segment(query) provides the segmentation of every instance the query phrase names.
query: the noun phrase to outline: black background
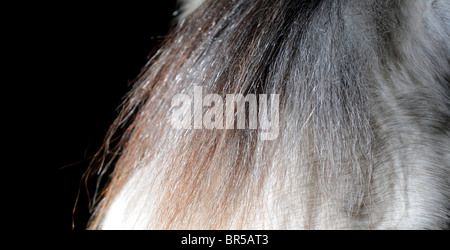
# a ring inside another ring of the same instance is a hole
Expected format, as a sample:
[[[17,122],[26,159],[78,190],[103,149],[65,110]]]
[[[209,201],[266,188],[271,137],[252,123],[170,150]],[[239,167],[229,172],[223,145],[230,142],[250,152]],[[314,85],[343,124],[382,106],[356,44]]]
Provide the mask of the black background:
[[[36,102],[28,105],[30,120],[34,125],[34,133],[39,136],[30,142],[37,155],[32,164],[35,171],[28,171],[31,175],[35,173],[46,177],[32,178],[40,184],[31,185],[28,191],[35,198],[25,202],[25,212],[33,217],[31,224],[64,230],[71,230],[74,222],[74,230],[84,230],[89,217],[88,200],[84,186],[80,184],[81,177],[88,167],[92,157],[100,147],[107,131],[118,113],[118,108],[130,86],[171,27],[174,12],[178,7],[173,0],[132,3],[121,1],[92,4],[84,3],[72,3],[41,5],[29,22],[30,36],[34,40],[29,49],[34,55],[22,62],[24,69],[34,63],[39,68],[36,73],[36,81],[31,84],[29,93]],[[73,211],[77,195],[79,200],[74,214]]]

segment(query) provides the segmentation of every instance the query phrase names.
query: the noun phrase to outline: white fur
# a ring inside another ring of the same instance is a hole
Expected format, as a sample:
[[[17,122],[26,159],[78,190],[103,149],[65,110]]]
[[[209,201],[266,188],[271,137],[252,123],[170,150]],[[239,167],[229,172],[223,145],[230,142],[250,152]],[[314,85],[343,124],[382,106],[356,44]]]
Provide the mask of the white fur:
[[[183,18],[189,15],[202,5],[205,0],[179,0],[179,1],[181,5],[181,18]]]

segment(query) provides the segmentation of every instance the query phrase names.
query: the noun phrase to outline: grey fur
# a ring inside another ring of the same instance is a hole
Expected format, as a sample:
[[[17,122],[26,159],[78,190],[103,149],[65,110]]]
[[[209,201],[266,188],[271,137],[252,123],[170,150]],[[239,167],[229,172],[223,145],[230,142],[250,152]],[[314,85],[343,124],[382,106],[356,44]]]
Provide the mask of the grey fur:
[[[448,229],[450,213],[450,5],[448,0],[396,0],[382,1],[330,0],[300,1],[296,0],[222,1],[205,1],[201,8],[182,18],[172,40],[161,50],[153,64],[135,87],[124,109],[123,117],[137,109],[137,117],[130,127],[126,145],[115,172],[116,177],[97,213],[92,228],[263,229],[343,229]],[[166,125],[170,115],[170,97],[180,93],[191,93],[195,85],[201,85],[212,94],[252,93],[280,93],[280,137],[273,142],[261,141],[253,131],[238,131],[234,133],[169,130]],[[125,185],[116,184],[126,172]]]

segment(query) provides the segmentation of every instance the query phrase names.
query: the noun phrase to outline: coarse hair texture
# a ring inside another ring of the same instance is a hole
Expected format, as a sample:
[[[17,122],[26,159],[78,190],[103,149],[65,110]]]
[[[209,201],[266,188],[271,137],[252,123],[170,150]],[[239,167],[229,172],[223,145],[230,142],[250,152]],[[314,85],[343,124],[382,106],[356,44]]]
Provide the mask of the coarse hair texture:
[[[169,37],[148,64],[131,90],[96,159],[97,168],[90,169],[89,176],[103,177],[113,161],[115,166],[106,188],[97,194],[96,208],[90,223],[89,229],[442,229],[449,228],[450,204],[450,2],[445,0],[254,0],[199,0],[178,19]],[[280,136],[274,141],[261,140],[260,130],[177,130],[170,127],[171,97],[181,93],[193,96],[194,86],[202,86],[205,93],[225,94],[280,94]],[[112,143],[119,130],[122,134],[118,143]]]

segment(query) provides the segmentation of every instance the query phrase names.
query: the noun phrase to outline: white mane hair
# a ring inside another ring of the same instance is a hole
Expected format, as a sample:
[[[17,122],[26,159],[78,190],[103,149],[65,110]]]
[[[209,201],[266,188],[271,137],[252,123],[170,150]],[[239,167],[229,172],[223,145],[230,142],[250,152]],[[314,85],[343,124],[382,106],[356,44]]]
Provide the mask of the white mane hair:
[[[109,167],[114,165],[114,170],[105,189],[96,196],[98,201],[89,228],[94,229],[449,229],[450,213],[450,0],[365,0],[183,0],[182,14],[170,36],[139,77],[122,108],[122,112],[110,131],[90,173],[104,177]],[[229,94],[280,94],[280,134],[275,141],[263,141],[258,130],[177,130],[170,127],[171,98],[180,93],[192,95],[194,86],[202,86],[205,92],[225,96]],[[119,133],[122,138],[117,144],[113,140]]]
[[[200,5],[206,0],[178,0],[178,1],[181,6],[181,18],[184,18],[189,15],[193,13],[196,9],[200,7]]]

